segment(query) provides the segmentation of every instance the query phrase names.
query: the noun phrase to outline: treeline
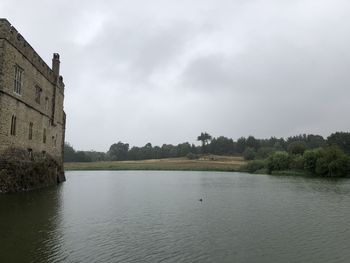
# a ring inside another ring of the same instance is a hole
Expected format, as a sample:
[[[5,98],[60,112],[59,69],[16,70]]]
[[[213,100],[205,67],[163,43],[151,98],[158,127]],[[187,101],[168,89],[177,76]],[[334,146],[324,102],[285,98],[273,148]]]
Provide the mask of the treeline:
[[[66,142],[65,147],[64,162],[114,161],[155,159],[179,157],[197,158],[203,154],[232,155],[243,156],[247,161],[252,161],[247,168],[250,172],[254,172],[264,169],[269,173],[276,171],[292,169],[297,170],[304,170],[318,174],[333,174],[342,173],[344,169],[348,169],[345,164],[337,173],[334,169],[325,169],[324,166],[331,167],[339,163],[347,163],[346,159],[350,153],[350,133],[346,132],[336,132],[325,138],[320,135],[306,134],[282,138],[272,137],[268,139],[258,139],[253,136],[246,137],[242,137],[235,141],[233,139],[222,136],[214,138],[206,132],[199,135],[196,140],[201,142],[201,147],[187,142],[176,145],[164,144],[161,146],[153,146],[149,143],[142,147],[130,147],[128,143],[119,142],[112,144],[107,152],[83,151],[75,151],[73,147]],[[313,165],[310,165],[310,158],[314,160]]]
[[[278,151],[271,154],[265,159],[256,159],[248,162],[248,164],[242,169],[250,173],[287,174],[296,174],[300,173],[306,175],[314,175],[330,177],[343,177],[350,176],[350,156],[344,153],[339,146],[332,144],[334,145],[329,145],[319,148],[306,150],[303,152],[297,153],[282,151]]]
[[[295,140],[289,143],[284,149],[271,151],[267,156],[259,156],[259,151],[255,152],[251,149],[245,149],[245,158],[251,160],[244,169],[251,173],[266,173],[270,174],[275,173],[280,174],[286,173],[295,174],[297,173],[330,177],[341,177],[350,176],[350,133],[338,132],[331,135],[323,142],[319,141],[319,144],[308,144],[305,136],[301,136],[302,140]]]
[[[185,143],[177,144],[179,145],[163,144],[161,147],[157,146],[153,146],[149,143],[142,147],[134,147],[130,148],[129,144],[127,143],[118,142],[110,146],[110,149],[106,153],[102,152],[90,151],[75,151],[73,147],[69,143],[65,143],[64,152],[64,162],[83,162],[106,161],[114,161],[135,160],[158,159],[167,158],[184,157],[191,153],[195,155],[201,153],[201,147],[197,146],[193,144]]]

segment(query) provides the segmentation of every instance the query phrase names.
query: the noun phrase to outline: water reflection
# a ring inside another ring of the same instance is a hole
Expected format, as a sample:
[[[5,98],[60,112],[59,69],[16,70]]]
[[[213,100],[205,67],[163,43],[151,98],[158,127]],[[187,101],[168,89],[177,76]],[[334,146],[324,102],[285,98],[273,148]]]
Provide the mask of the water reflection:
[[[252,175],[236,173],[124,171],[67,172],[67,182],[61,186],[22,194],[4,195],[0,196],[0,262],[173,262],[347,262],[350,255],[350,225],[348,221],[350,214],[348,207],[350,200],[350,180],[328,180],[311,178]]]
[[[61,187],[55,187],[46,189],[33,191],[29,193],[13,194],[0,195],[0,236],[1,262],[53,262],[58,253],[58,247],[61,242],[58,227],[61,219],[59,211],[61,203],[60,196]]]

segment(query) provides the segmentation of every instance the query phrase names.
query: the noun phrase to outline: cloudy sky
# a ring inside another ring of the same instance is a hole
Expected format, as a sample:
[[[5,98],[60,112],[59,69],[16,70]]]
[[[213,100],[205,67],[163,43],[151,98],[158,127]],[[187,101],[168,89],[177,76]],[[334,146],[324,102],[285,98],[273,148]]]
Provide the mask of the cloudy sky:
[[[251,135],[261,138],[273,136],[284,137],[301,133],[314,133],[326,136],[335,131],[350,131],[350,93],[350,1],[346,0],[149,0],[62,0],[58,1],[40,0],[0,0],[0,17],[5,17],[17,28],[50,66],[53,51],[61,54],[61,71],[66,85],[65,108],[67,115],[67,130],[66,139],[77,149],[106,151],[112,143],[121,141],[140,146],[150,142],[155,145],[166,143],[194,142],[202,130],[216,137],[222,135],[234,138]]]

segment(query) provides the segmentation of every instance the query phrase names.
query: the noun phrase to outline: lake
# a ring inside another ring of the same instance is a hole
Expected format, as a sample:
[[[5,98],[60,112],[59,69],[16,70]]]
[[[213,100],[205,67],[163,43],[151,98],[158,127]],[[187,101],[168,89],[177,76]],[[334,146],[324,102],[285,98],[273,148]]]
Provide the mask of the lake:
[[[350,262],[350,180],[338,180],[216,172],[120,171],[77,171],[65,173],[68,181],[57,187],[17,194],[0,195],[0,262],[250,262]]]

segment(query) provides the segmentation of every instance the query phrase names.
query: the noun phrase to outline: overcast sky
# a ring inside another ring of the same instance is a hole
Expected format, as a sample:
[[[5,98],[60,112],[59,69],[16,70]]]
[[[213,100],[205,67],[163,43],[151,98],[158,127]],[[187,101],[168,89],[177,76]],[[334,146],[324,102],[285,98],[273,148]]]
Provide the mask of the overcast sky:
[[[66,140],[77,149],[106,151],[113,142],[123,141],[140,147],[150,141],[154,146],[166,143],[194,142],[202,130],[216,137],[222,135],[235,139],[250,135],[260,138],[273,136],[282,137],[304,133],[320,134],[326,136],[335,131],[350,131],[350,125],[350,1],[346,0],[182,0],[110,0],[62,0],[58,1],[40,0],[0,0],[0,17],[5,17],[16,27],[50,66],[53,51],[61,54],[61,71],[66,85],[65,96],[65,110],[67,114]]]

